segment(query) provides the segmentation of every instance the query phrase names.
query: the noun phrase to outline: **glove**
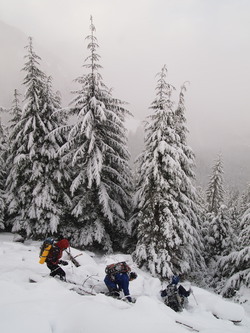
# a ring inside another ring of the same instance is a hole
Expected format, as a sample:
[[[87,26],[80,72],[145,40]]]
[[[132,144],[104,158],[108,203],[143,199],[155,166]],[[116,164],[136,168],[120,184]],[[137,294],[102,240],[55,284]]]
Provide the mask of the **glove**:
[[[167,296],[167,292],[165,288],[164,290],[162,290],[160,291],[161,297],[163,297]]]
[[[189,288],[189,291],[188,289],[186,297],[191,296],[189,295],[193,292],[191,288]]]
[[[64,266],[68,265],[68,262],[66,261],[60,260],[59,263],[60,264]]]

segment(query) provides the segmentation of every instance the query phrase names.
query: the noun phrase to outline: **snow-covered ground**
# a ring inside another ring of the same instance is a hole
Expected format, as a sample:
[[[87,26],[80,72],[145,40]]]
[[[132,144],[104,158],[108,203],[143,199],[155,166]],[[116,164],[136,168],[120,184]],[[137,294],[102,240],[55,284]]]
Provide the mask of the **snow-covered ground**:
[[[171,332],[178,333],[191,331],[188,327],[177,322],[192,326],[195,330],[205,333],[250,333],[250,317],[249,308],[224,300],[219,296],[200,288],[192,286],[194,294],[189,297],[188,308],[181,313],[176,313],[163,304],[159,292],[163,287],[158,279],[153,277],[137,268],[130,256],[121,254],[109,255],[100,258],[89,252],[82,252],[75,249],[71,249],[72,254],[76,255],[82,253],[77,259],[81,265],[77,268],[70,264],[64,267],[68,278],[82,284],[85,290],[96,292],[107,291],[103,281],[105,275],[104,271],[107,264],[119,261],[127,261],[131,268],[138,273],[138,278],[130,283],[130,294],[137,299],[135,305],[108,297],[101,293],[94,296],[82,296],[71,289],[73,285],[67,284],[49,276],[49,271],[46,265],[38,264],[40,242],[31,242],[19,243],[13,242],[13,235],[6,233],[0,233],[0,333],[107,333],[164,333]],[[227,319],[242,319],[241,323],[236,325]],[[182,284],[188,288],[190,283],[186,282]],[[30,279],[37,281],[36,283],[29,283]],[[219,320],[213,314],[221,318]]]

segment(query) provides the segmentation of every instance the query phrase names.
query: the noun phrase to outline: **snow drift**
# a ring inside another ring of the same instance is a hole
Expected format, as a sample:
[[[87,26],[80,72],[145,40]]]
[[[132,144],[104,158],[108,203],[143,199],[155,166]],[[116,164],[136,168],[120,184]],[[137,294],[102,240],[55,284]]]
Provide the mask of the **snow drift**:
[[[192,286],[195,298],[191,295],[189,299],[188,308],[181,313],[176,313],[162,303],[159,291],[166,286],[161,284],[160,280],[137,268],[129,255],[119,254],[109,255],[101,257],[86,251],[71,250],[72,254],[81,254],[77,259],[81,265],[77,268],[70,264],[64,268],[68,278],[82,285],[84,289],[94,292],[96,296],[88,295],[82,296],[72,290],[72,285],[50,277],[47,266],[38,264],[40,242],[33,242],[17,243],[13,242],[13,235],[6,233],[0,233],[0,256],[1,260],[0,275],[0,332],[5,333],[94,333],[106,332],[113,333],[141,332],[146,333],[187,332],[191,330],[206,333],[248,333],[250,329],[250,314],[242,306],[225,300],[221,297],[198,287]],[[105,296],[101,291],[106,291],[106,287],[103,282],[105,268],[108,263],[125,260],[138,274],[138,278],[130,284],[130,294],[138,300],[135,304],[128,303]],[[186,280],[183,285],[188,288],[191,284]],[[236,325],[230,320],[242,321]],[[37,283],[29,283],[30,279]],[[66,254],[63,259],[67,260]]]

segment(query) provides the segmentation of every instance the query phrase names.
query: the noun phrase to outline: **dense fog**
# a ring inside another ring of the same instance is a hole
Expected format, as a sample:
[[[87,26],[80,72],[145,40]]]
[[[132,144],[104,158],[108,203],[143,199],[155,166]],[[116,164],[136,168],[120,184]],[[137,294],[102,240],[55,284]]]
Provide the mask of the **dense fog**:
[[[35,49],[42,59],[41,65],[47,74],[52,76],[55,89],[61,91],[64,107],[68,104],[72,97],[71,92],[75,87],[73,80],[82,73],[82,66],[87,55],[85,37],[88,33],[90,14],[94,18],[99,46],[98,52],[101,56],[102,76],[109,87],[113,88],[115,96],[129,103],[128,108],[135,118],[129,138],[133,162],[143,145],[143,134],[141,126],[135,134],[135,123],[140,126],[150,112],[149,108],[155,93],[156,75],[165,63],[168,69],[169,82],[176,87],[176,100],[181,85],[187,80],[186,105],[187,126],[189,130],[189,142],[196,155],[197,181],[205,187],[212,166],[217,154],[221,153],[224,161],[225,179],[230,186],[242,189],[249,182],[250,160],[250,135],[248,131],[250,98],[248,93],[250,69],[249,63],[250,51],[248,34],[250,22],[248,16],[250,4],[245,1],[176,1],[130,1],[124,2],[111,0],[103,2],[99,0],[93,1],[36,1],[36,7],[32,1],[25,0],[21,2],[14,0],[0,2],[0,43],[1,47],[0,62],[0,106],[8,108],[11,104],[15,87],[23,92],[23,69],[25,49],[29,35],[33,37]],[[7,121],[6,113],[1,115],[2,121]]]

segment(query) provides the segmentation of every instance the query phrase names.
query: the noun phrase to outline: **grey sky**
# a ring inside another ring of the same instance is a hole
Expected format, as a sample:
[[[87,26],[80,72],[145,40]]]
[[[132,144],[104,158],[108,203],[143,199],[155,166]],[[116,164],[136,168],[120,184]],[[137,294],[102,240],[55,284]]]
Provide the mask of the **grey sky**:
[[[84,39],[89,32],[89,17],[93,15],[100,49],[102,72],[105,84],[114,88],[114,96],[129,102],[129,108],[136,118],[143,120],[148,113],[148,108],[154,97],[154,91],[156,83],[155,76],[165,63],[169,72],[169,81],[176,86],[177,92],[184,81],[191,81],[186,95],[188,126],[192,140],[198,145],[216,144],[218,150],[222,150],[226,142],[234,142],[250,147],[250,133],[248,129],[250,117],[250,5],[250,0],[88,0],[0,0],[0,20],[20,29],[29,36],[33,36],[35,41],[50,49],[51,53],[58,54],[65,61],[68,71],[72,71],[72,80],[81,74],[81,67],[86,56],[86,43]]]

